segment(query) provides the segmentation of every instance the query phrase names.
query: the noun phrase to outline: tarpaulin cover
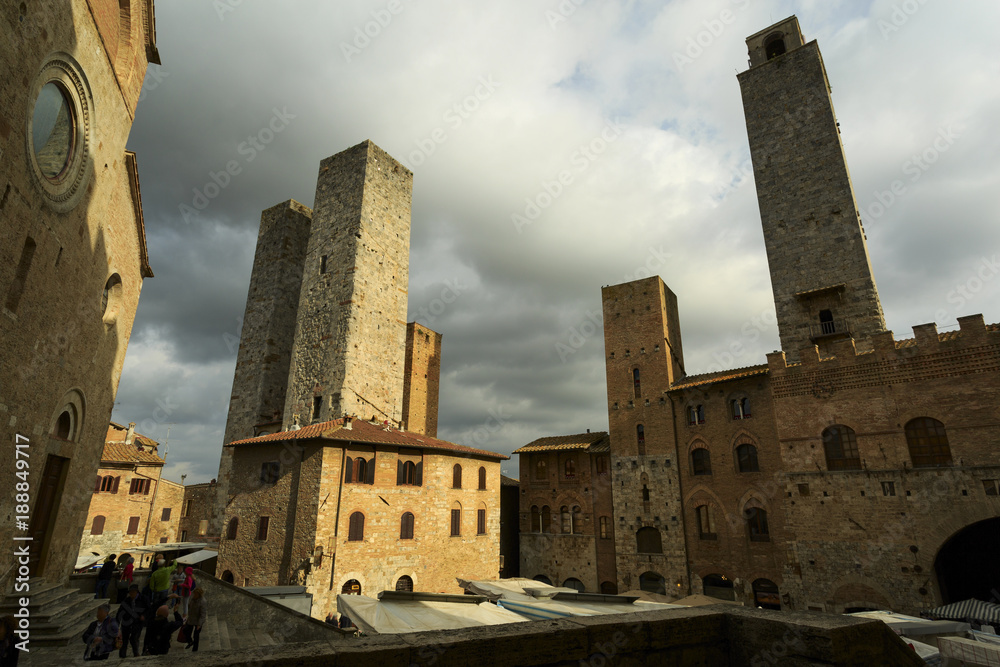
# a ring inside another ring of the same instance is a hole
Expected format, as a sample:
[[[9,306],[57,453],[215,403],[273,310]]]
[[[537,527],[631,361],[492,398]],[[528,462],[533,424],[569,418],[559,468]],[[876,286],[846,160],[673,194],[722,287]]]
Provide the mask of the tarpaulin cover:
[[[942,656],[962,661],[966,663],[977,665],[986,665],[992,667],[1000,667],[1000,646],[996,646],[969,639],[957,637],[938,637],[938,644]]]
[[[910,616],[889,611],[866,611],[846,614],[855,617],[868,618],[882,621],[892,629],[896,634],[914,636],[933,634],[962,633],[967,632],[972,627],[967,623],[944,620],[931,620]]]
[[[203,550],[187,554],[176,559],[177,563],[192,565],[214,558],[218,557],[218,551],[205,549]]]
[[[905,636],[899,637],[907,644],[912,647],[918,656],[929,666],[936,666],[941,665],[942,661],[940,651],[936,647]]]
[[[988,624],[995,624],[1000,623],[1000,604],[990,603],[975,599],[969,599],[963,601],[950,604],[921,612],[923,616],[934,619],[947,619],[969,621]]]
[[[395,634],[431,630],[455,629],[518,622],[528,620],[517,614],[500,608],[490,602],[468,603],[437,601],[394,600],[388,601],[378,600],[362,595],[338,595],[337,600],[338,611],[351,619],[359,629],[369,634]]]

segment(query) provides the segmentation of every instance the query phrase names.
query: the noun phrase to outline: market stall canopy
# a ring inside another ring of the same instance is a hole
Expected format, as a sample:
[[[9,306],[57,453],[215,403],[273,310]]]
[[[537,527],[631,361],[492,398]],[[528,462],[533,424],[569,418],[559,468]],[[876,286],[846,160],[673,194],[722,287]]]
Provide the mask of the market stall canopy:
[[[378,600],[362,595],[338,595],[337,600],[338,611],[350,618],[359,629],[369,634],[397,634],[430,630],[445,630],[520,622],[528,620],[518,614],[502,609],[479,596],[468,596],[419,593],[398,593],[391,591],[383,591]]]
[[[704,606],[716,604],[727,604],[742,605],[742,602],[721,599],[699,594],[693,594],[674,601],[671,604],[688,607],[699,606]]]
[[[148,544],[141,547],[133,547],[127,550],[131,552],[155,553],[173,551],[195,551],[206,548],[209,543],[201,543],[181,542],[179,543],[166,543]]]
[[[91,566],[102,560],[102,554],[92,552],[91,554],[78,556],[74,569],[77,570],[86,568]]]
[[[845,614],[850,616],[880,620],[890,627],[897,635],[919,636],[933,634],[963,633],[968,631],[971,627],[968,623],[945,620],[932,620],[900,614],[890,611],[867,611]]]
[[[975,599],[969,599],[921,612],[921,615],[933,619],[944,619],[968,621],[993,625],[1000,624],[1000,604],[990,603]]]
[[[188,565],[192,565],[218,557],[218,552],[214,550],[204,549],[202,550],[189,553],[176,559],[178,563],[182,563]]]

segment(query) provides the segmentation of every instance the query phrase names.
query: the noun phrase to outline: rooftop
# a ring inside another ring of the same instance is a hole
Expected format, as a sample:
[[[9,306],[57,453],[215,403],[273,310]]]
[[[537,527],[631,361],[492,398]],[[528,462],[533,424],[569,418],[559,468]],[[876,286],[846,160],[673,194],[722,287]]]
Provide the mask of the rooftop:
[[[588,432],[580,434],[542,437],[512,452],[516,454],[544,451],[582,450],[587,450],[593,453],[604,453],[610,451],[610,443],[607,432]]]
[[[298,440],[322,440],[334,442],[369,444],[446,451],[501,460],[510,457],[497,453],[468,447],[424,435],[401,430],[382,424],[376,424],[357,418],[352,418],[349,426],[345,428],[345,418],[340,418],[335,420],[313,424],[297,429],[244,439],[229,443],[225,446],[242,446]]]
[[[758,375],[765,375],[768,371],[768,364],[762,364],[753,366],[696,375],[686,377],[679,380],[670,387],[670,390],[682,389]]]
[[[101,462],[116,463],[139,463],[155,465],[162,465],[166,462],[154,453],[141,450],[133,445],[127,445],[123,442],[107,442],[104,447],[101,458]]]

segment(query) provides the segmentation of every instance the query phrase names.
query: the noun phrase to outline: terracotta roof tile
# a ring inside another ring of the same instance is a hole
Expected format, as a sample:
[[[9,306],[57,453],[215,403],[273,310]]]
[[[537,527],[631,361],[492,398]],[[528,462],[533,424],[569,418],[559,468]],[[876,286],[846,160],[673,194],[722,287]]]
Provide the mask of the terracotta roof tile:
[[[543,451],[574,450],[605,451],[610,451],[608,432],[587,433],[558,436],[552,436],[540,438],[514,451],[513,454]],[[606,446],[606,450],[601,447]]]
[[[768,364],[765,364],[691,376],[686,377],[674,383],[670,388],[670,390],[682,389],[719,382],[757,375],[766,374],[768,371]]]
[[[155,464],[163,465],[165,460],[150,452],[140,450],[134,446],[127,445],[123,442],[107,442],[104,447],[101,458],[101,462],[130,463],[143,463],[157,465]]]
[[[513,486],[515,487],[519,486],[519,479],[511,478],[501,474],[501,486]]]
[[[321,439],[330,441],[388,445],[402,447],[440,450],[497,459],[509,459],[510,457],[502,454],[468,447],[419,434],[391,428],[387,430],[381,425],[373,424],[365,420],[354,418],[350,429],[344,429],[344,418],[309,425],[296,430],[286,431],[230,442],[226,446],[242,446],[275,442],[310,439]]]

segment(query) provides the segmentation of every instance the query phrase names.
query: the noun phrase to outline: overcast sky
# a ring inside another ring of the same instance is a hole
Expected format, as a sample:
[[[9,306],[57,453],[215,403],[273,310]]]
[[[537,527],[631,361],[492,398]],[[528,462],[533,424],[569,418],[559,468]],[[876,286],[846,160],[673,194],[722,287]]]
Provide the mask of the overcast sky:
[[[350,2],[173,1],[156,5],[157,41],[163,65],[150,67],[128,146],[137,153],[150,262],[156,277],[145,280],[113,416],[163,443],[170,425],[167,477],[196,484],[216,477],[261,210],[291,198],[312,207],[319,161],[369,138],[414,171],[408,316],[443,334],[439,437],[505,453],[541,436],[607,429],[603,336],[598,326],[602,287],[658,273],[678,296],[687,373],[758,364],[779,345],[737,75],[747,68],[745,37],[796,13],[807,41],[817,38],[823,55],[888,326],[900,337],[910,337],[912,325],[933,321],[944,331],[962,315],[983,312],[988,322],[1000,321],[1000,232],[996,194],[1000,191],[1000,51],[995,44],[1000,5],[993,1],[684,1],[510,0],[494,3],[393,0]],[[551,183],[565,170],[572,180],[559,191]],[[517,475],[517,458],[504,464],[504,473]]]

